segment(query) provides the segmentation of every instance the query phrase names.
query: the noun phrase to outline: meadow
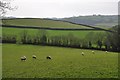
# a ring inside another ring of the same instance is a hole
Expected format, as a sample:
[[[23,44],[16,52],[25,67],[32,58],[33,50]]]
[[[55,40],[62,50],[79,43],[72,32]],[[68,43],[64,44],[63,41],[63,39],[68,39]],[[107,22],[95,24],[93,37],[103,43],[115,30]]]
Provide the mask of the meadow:
[[[32,26],[37,27],[35,26],[40,27],[44,27],[57,28],[75,28],[88,29],[92,29],[92,28],[80,25],[72,24],[67,22],[57,21],[45,19],[41,19],[37,18],[39,19],[35,18],[27,18],[29,19],[25,18],[20,18],[22,19],[10,19],[2,20],[3,24],[8,25],[24,26]]]
[[[83,49],[67,48],[58,47],[46,46],[25,45],[9,44],[3,44],[2,47],[3,52],[2,55],[3,60],[1,61],[3,62],[2,67],[3,65],[2,72],[3,73],[2,76],[4,78],[117,78],[118,76],[118,53],[112,52],[105,53],[105,51],[94,50],[95,52],[95,54],[92,53],[92,50]],[[20,57],[26,55],[27,59],[26,61],[22,61],[21,62]],[[52,58],[51,60],[47,60],[46,57],[46,56],[50,55]],[[37,59],[32,59],[32,56],[33,54],[37,56]],[[85,54],[83,57],[81,54],[83,51]]]
[[[68,22],[58,21],[57,21],[45,19],[40,18],[42,19],[32,18],[20,18],[18,19],[5,19],[5,20],[3,19],[2,21],[4,25],[10,25],[23,26],[27,26],[25,27],[29,26],[36,27],[36,26],[39,27],[43,27],[54,28],[52,27],[57,28],[72,28],[87,29],[93,29],[93,28],[81,25],[73,24]],[[46,30],[47,32],[47,36],[65,36],[71,34],[78,38],[83,39],[88,35],[90,36],[89,34],[93,33],[97,35],[102,33],[106,33],[106,31],[102,30],[87,30],[75,31],[71,31],[55,30]],[[35,29],[30,29],[26,28],[28,29],[14,28],[4,28],[3,26],[2,31],[3,35],[13,35],[20,36],[22,32],[23,34],[24,30],[27,31],[28,34],[32,36],[35,36],[36,34],[39,30]]]
[[[65,35],[63,36],[71,34],[78,38],[83,39],[88,35],[91,33],[98,34],[103,33],[107,33],[104,31],[99,31],[95,30],[97,31],[93,30],[85,31],[86,30],[80,31],[66,31],[58,30],[60,31],[56,30],[43,30],[47,32],[46,35],[49,36],[61,36]],[[28,34],[32,36],[36,35],[39,31],[40,30],[34,29],[26,29],[12,28],[4,28],[3,26],[2,30],[2,34],[9,35],[13,35],[20,36],[22,32],[27,31]]]
[[[92,53],[92,50],[82,49],[68,48],[62,47],[48,46],[32,45],[18,44],[20,43],[14,44],[8,44],[7,42],[1,46],[3,51],[2,54],[2,77],[5,78],[117,78],[118,76],[118,53],[113,52],[109,52],[107,53],[104,51],[94,50],[95,54]],[[9,28],[1,27],[2,31],[1,35],[5,36],[7,38],[6,39],[11,36],[13,36],[17,37],[17,41],[26,30],[28,36],[33,39],[36,35],[40,35],[44,32],[46,32],[46,36],[49,38],[53,36],[59,36],[72,37],[76,39],[78,38],[84,42],[86,40],[91,40],[96,42],[97,40],[105,38],[105,33],[107,32],[100,30],[90,30],[72,31],[52,30],[39,30],[35,29]],[[34,19],[30,18],[32,19],[13,19],[3,20],[3,24],[9,25],[24,26],[35,26],[39,27],[62,28],[73,28],[88,29],[92,29],[89,27],[83,26],[60,21],[49,20],[45,19]],[[20,57],[25,55],[27,57],[27,61],[21,61]],[[47,61],[46,56],[51,56],[53,60],[48,60]],[[38,59],[32,59],[32,55],[36,55]],[[83,57],[81,54],[83,51],[85,54]],[[96,43],[92,45],[94,46],[95,45],[96,47]],[[74,35],[75,37],[71,36]],[[63,40],[65,40],[64,37]]]
[[[2,77],[2,44],[0,44],[0,80]]]

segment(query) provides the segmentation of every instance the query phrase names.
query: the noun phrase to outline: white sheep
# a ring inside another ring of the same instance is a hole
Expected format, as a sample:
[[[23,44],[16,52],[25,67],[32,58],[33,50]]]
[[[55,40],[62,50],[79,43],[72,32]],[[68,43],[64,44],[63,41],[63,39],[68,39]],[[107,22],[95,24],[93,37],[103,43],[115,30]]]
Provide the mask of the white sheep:
[[[96,52],[92,51],[93,54],[96,54],[94,53]]]
[[[36,59],[36,55],[32,55],[32,58]]]
[[[82,56],[84,56],[84,52],[82,52]]]
[[[21,57],[21,61],[26,61],[27,57],[26,59],[26,56],[22,56],[24,57]]]
[[[107,53],[108,53],[108,51],[104,51]]]
[[[22,56],[25,58],[26,58],[26,56]]]

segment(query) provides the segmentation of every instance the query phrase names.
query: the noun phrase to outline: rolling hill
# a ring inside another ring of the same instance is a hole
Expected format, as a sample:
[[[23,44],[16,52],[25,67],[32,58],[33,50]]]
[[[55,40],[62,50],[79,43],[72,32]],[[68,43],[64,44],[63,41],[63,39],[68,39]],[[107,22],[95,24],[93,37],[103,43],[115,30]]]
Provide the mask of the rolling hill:
[[[91,29],[93,28],[89,27],[86,26],[73,24],[68,22],[58,21],[46,19],[30,18],[17,18],[15,19],[6,19],[2,20],[3,24],[6,25],[22,26],[31,26],[36,27],[34,26],[39,27],[46,27],[49,28],[47,27],[52,28],[74,28],[87,29]]]
[[[2,27],[2,31],[3,35],[10,35],[8,36],[12,35],[10,36],[15,35],[20,36],[20,33],[24,32],[24,29],[29,33],[27,34],[34,35],[38,32],[38,29],[35,30],[33,27],[32,29],[28,28],[31,26],[34,27],[38,27],[36,28],[43,26],[41,27],[48,28],[69,28],[67,29],[72,28],[78,28],[82,30],[78,31],[79,30],[75,31],[70,30],[72,31],[67,30],[66,32],[66,30],[62,31],[64,30],[58,30],[60,31],[56,30],[52,31],[54,30],[46,30],[48,35],[51,36],[60,36],[64,35],[65,36],[71,34],[72,34],[77,37],[82,39],[86,37],[86,36],[92,32],[96,34],[101,33],[107,32],[106,31],[101,29],[100,31],[99,29],[97,30],[94,28],[87,26],[80,25],[76,24],[68,23],[70,22],[59,21],[47,19],[30,18],[16,18],[14,19],[4,19],[3,22],[4,25],[14,25],[15,27],[12,28],[9,27],[5,28],[7,27]],[[27,30],[26,28],[20,28],[16,28],[16,25],[17,26],[22,27],[26,26],[24,27],[28,27]]]
[[[103,28],[110,28],[118,24],[118,16],[116,15],[91,15],[87,16],[79,16],[64,18],[57,18],[53,20],[59,20],[72,22],[80,24],[84,24],[98,27]]]

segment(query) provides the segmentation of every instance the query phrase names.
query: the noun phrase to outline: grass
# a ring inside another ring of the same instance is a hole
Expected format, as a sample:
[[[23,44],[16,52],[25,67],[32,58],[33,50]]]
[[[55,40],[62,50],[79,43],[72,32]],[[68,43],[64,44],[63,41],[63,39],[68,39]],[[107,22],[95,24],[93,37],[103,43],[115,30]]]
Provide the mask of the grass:
[[[9,25],[15,25],[20,26],[18,25],[24,26],[22,25],[27,26],[37,26],[48,27],[52,27],[67,28],[79,28],[84,29],[88,29],[90,28],[85,26],[72,24],[67,22],[57,21],[42,19],[36,19],[32,18],[28,19],[23,18],[21,19],[11,19],[3,20],[3,23]],[[47,31],[47,35],[50,36],[60,36],[72,34],[78,38],[83,39],[87,36],[85,35],[91,34],[89,33],[94,32],[95,34],[98,33],[105,33],[105,31],[89,30],[88,32],[87,30],[85,31],[86,30],[80,31],[65,31],[59,30],[61,31],[53,30],[45,30]],[[6,35],[15,35],[20,36],[20,35],[23,31],[25,29],[11,28],[2,28],[2,33]],[[39,30],[31,29],[26,29],[28,33],[29,34],[33,36],[36,35],[36,34],[38,31]]]
[[[67,22],[57,21],[42,19],[33,19],[35,18],[31,19],[27,19],[21,18],[23,19],[14,19],[2,20],[4,24],[8,25],[12,25],[23,26],[35,26],[46,27],[50,27],[63,28],[75,28],[88,29],[92,29],[90,28],[85,26],[72,24]]]
[[[64,48],[59,47],[41,46],[25,45],[7,44],[3,44],[3,73],[2,77],[5,78],[117,78],[118,76],[118,53],[111,52],[105,53],[105,51],[100,51],[94,50],[96,54],[92,54],[91,50],[82,49]],[[24,63],[20,59],[20,57],[24,55],[28,58],[27,59]],[[46,56],[51,55],[53,59],[52,60],[48,60],[47,61]],[[32,59],[32,55],[34,54],[38,57],[37,58],[36,60]],[[85,52],[85,56],[83,56],[82,57],[81,52]]]
[[[0,36],[2,36],[2,27],[0,25]]]
[[[2,79],[2,44],[0,42],[0,79]]]
[[[90,34],[92,32],[96,34],[99,33],[105,33],[105,31],[96,31],[92,30],[86,31],[65,31],[59,30],[61,31],[53,30],[45,30],[47,31],[47,35],[50,36],[60,36],[65,35],[72,34],[77,37],[82,39],[86,37],[86,35]],[[2,28],[2,34],[11,35],[15,35],[20,36],[20,34],[25,30],[29,33],[27,34],[34,35],[32,36],[36,35],[36,33],[40,30],[30,29],[25,29],[11,28]]]
[[[108,29],[118,24],[117,22],[113,23],[103,23],[95,24],[95,25],[100,27],[103,28]]]

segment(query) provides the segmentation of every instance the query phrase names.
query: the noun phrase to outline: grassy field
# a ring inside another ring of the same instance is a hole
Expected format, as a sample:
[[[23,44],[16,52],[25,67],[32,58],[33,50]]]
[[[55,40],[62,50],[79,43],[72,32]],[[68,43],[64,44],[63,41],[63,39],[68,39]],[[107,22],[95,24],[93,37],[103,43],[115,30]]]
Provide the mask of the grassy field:
[[[91,50],[80,49],[66,48],[57,47],[41,46],[24,45],[8,44],[3,44],[2,49],[3,47],[3,52],[2,56],[3,60],[3,71],[2,77],[5,78],[54,78],[52,77],[57,78],[117,78],[118,76],[118,53],[111,52],[105,53],[105,51],[100,51],[94,50],[96,54],[92,54]],[[26,61],[22,61],[21,62],[20,57],[24,55],[28,58],[27,59]],[[52,56],[52,60],[47,60],[45,57],[49,55]],[[37,58],[36,60],[32,59],[32,56],[33,54],[37,56]],[[85,52],[85,56],[83,56],[82,57],[81,52]]]
[[[0,44],[0,80],[2,77],[2,44]]]
[[[67,22],[57,21],[42,19],[37,19],[33,18],[29,19],[21,18],[23,19],[11,19],[3,20],[3,24],[11,25],[24,26],[22,25],[27,26],[36,26],[49,27],[64,28],[77,28],[86,29],[90,29],[90,28],[85,26],[72,24]],[[47,35],[50,36],[61,36],[65,35],[72,34],[78,38],[82,39],[86,37],[86,35],[90,34],[92,32],[96,34],[99,33],[105,33],[105,31],[92,30],[86,31],[88,30],[84,31],[86,30],[80,31],[66,31],[58,30],[60,31],[56,30],[45,30],[47,31]],[[25,30],[29,33],[27,34],[34,35],[32,36],[36,35],[37,31],[38,33],[38,30],[32,29],[26,29],[10,28],[2,28],[2,33],[6,35],[15,35],[20,36],[21,33]]]
[[[45,30],[47,31],[47,35],[50,36],[60,36],[65,35],[72,34],[77,37],[82,39],[86,37],[86,35],[90,34],[92,31],[94,34],[101,33],[105,33],[105,31],[96,31],[92,30],[86,31],[65,31],[59,30],[61,31],[53,30]],[[2,34],[11,35],[15,35],[20,36],[20,34],[25,30],[29,33],[27,34],[34,35],[32,36],[36,35],[36,33],[40,30],[32,29],[25,29],[11,28],[2,28]]]
[[[24,26],[36,26],[40,27],[38,26],[43,27],[50,27],[63,28],[75,28],[88,29],[92,29],[90,28],[85,26],[72,24],[67,22],[57,21],[42,19],[33,19],[35,18],[31,19],[26,19],[22,18],[24,19],[14,19],[2,20],[3,24],[10,25]]]

